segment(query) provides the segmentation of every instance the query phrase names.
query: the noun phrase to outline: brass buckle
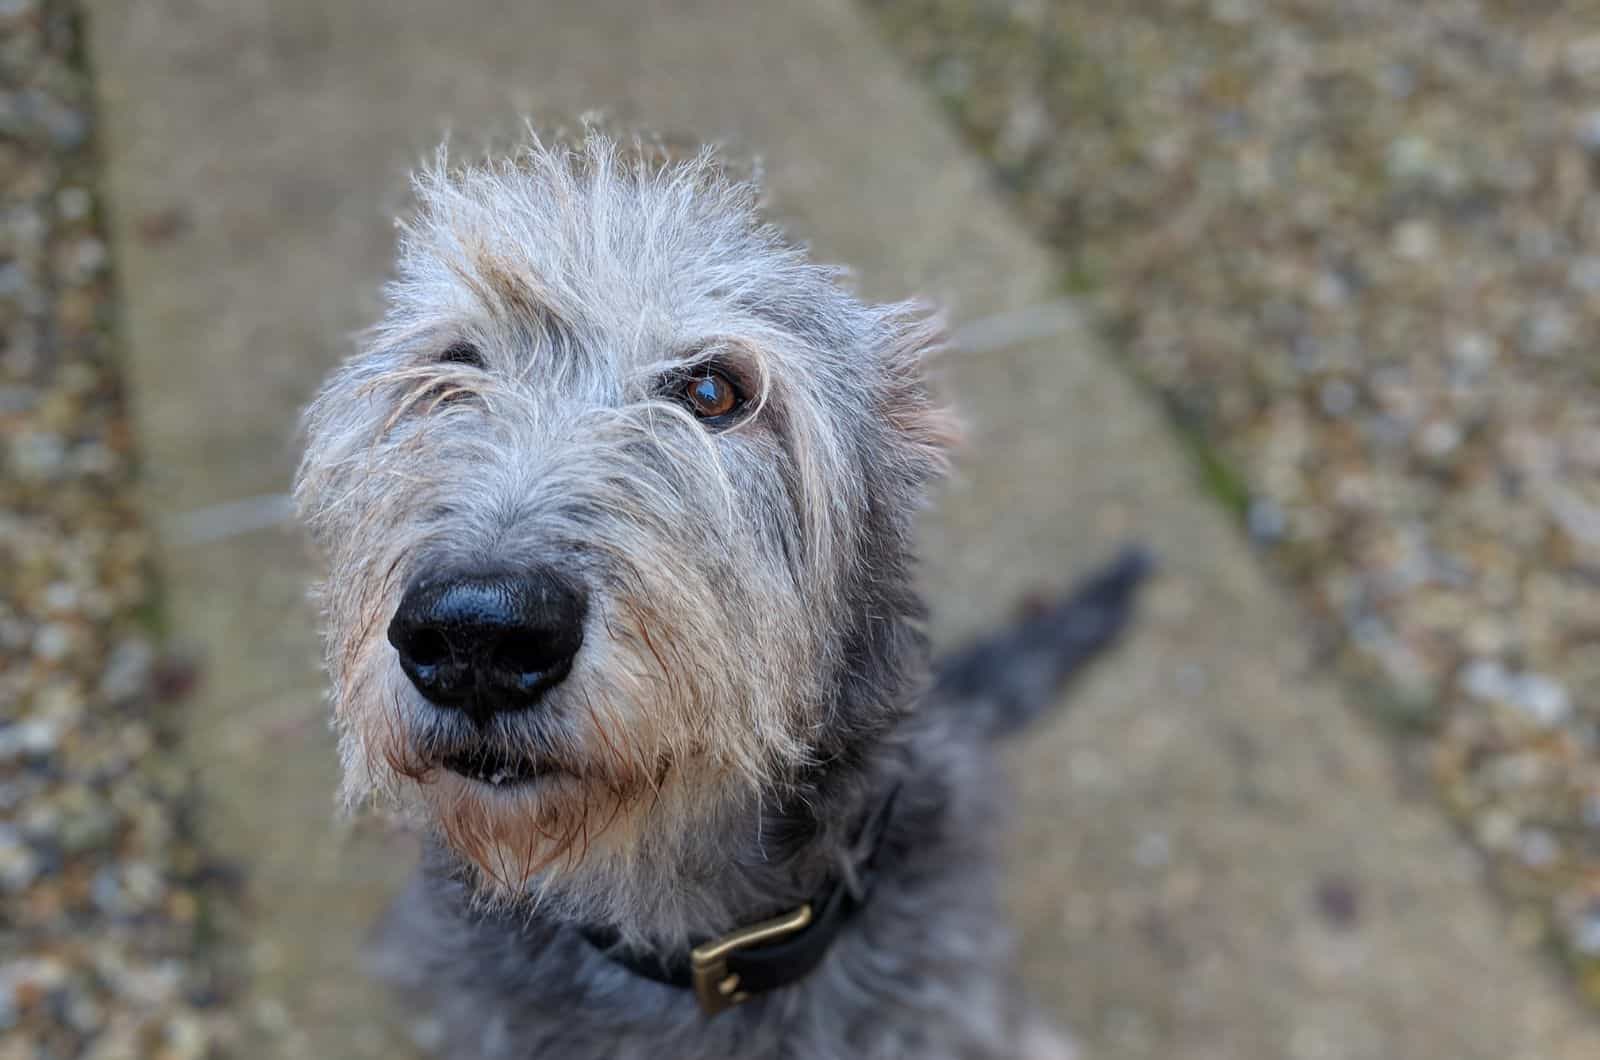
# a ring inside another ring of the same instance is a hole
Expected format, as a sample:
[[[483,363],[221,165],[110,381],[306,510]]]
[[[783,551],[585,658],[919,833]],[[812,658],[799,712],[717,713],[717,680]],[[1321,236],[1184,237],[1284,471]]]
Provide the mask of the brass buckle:
[[[750,994],[740,988],[739,974],[728,972],[726,957],[733,952],[784,937],[802,930],[811,923],[813,914],[809,902],[791,912],[741,929],[696,947],[691,952],[691,967],[694,990],[703,1014],[713,1016],[748,999]]]

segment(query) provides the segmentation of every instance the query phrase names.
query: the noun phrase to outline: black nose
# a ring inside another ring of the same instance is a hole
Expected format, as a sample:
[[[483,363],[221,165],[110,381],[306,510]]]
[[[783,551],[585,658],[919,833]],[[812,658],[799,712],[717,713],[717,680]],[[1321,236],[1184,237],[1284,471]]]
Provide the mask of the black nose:
[[[532,571],[459,574],[422,580],[408,589],[388,628],[388,641],[396,648],[402,669],[419,692],[437,706],[462,709],[481,721],[496,713],[528,708],[568,676],[582,640],[588,598],[579,588],[541,567]]]

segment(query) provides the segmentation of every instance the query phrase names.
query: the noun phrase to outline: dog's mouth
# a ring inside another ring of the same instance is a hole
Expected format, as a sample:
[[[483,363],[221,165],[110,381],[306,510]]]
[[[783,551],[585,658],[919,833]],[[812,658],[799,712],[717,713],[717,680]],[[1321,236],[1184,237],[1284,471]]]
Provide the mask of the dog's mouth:
[[[526,756],[508,754],[492,747],[486,747],[466,753],[452,755],[443,759],[441,764],[449,771],[465,778],[494,787],[508,787],[530,783],[554,772],[549,766]]]

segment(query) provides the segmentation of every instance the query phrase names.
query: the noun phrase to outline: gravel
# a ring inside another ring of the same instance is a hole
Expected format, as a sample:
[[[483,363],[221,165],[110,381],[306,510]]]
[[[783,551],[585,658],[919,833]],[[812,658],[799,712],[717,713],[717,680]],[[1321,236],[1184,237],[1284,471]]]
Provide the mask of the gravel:
[[[1600,327],[1600,18],[1585,0],[1444,0],[1420,5],[1366,0],[866,0],[890,41],[946,104],[1030,223],[1061,252],[1065,285],[1093,305],[1131,369],[1167,403],[1210,484],[1305,602],[1328,658],[1364,690],[1377,716],[1393,721],[1404,760],[1422,766],[1488,856],[1501,889],[1516,906],[1512,938],[1527,945],[1558,944],[1587,995],[1600,1003],[1600,358],[1591,344]]]
[[[112,354],[113,292],[95,182],[89,87],[83,70],[76,3],[0,0],[0,494],[0,1060],[78,1057],[176,1060],[216,1055],[231,1033],[226,1011],[229,975],[209,944],[228,921],[230,893],[193,839],[191,779],[171,746],[172,694],[189,683],[182,667],[161,655],[153,616],[159,612],[146,538],[135,502],[131,432]]]

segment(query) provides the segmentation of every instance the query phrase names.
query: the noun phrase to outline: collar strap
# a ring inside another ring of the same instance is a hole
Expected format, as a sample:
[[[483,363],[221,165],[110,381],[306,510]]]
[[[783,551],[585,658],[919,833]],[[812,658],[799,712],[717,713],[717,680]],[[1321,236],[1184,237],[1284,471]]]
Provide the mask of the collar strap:
[[[613,961],[640,976],[670,986],[693,990],[702,1011],[710,1017],[759,995],[798,982],[819,965],[847,923],[867,902],[875,879],[877,854],[898,792],[898,785],[865,821],[855,846],[866,851],[862,861],[853,866],[854,880],[833,880],[818,897],[778,916],[696,944],[689,952],[670,955],[641,954],[618,947],[619,935],[613,928],[589,925],[579,929],[584,938]]]

